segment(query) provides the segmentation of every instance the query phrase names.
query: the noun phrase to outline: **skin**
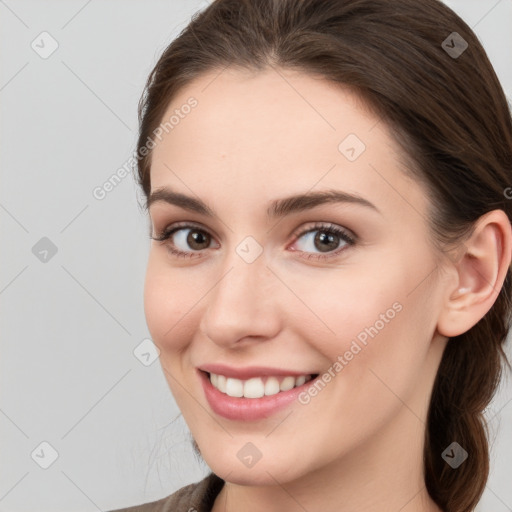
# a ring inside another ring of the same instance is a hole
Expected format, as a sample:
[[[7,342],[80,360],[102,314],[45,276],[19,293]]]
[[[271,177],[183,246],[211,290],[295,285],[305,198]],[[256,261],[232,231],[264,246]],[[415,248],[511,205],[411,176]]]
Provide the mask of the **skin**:
[[[145,311],[149,330],[160,351],[160,361],[171,390],[206,463],[226,482],[212,510],[239,511],[434,511],[439,510],[425,490],[422,468],[423,443],[429,398],[448,335],[465,332],[492,307],[510,259],[510,226],[503,211],[490,212],[455,257],[443,258],[431,241],[427,220],[429,204],[424,189],[402,171],[402,156],[386,125],[366,109],[356,94],[302,72],[270,68],[256,73],[232,69],[202,75],[173,98],[164,119],[194,95],[199,105],[152,149],[151,192],[164,187],[204,200],[217,215],[212,218],[158,200],[149,209],[153,235],[178,222],[190,221],[212,237],[199,251],[182,241],[191,230],[186,228],[174,237],[175,248],[191,253],[193,257],[177,257],[169,252],[173,240],[151,242],[145,289]],[[233,367],[259,365],[323,374],[350,348],[352,341],[397,302],[402,308],[306,406],[297,402],[266,419],[249,422],[224,419],[212,412],[195,371],[198,365],[221,362]],[[330,189],[349,192],[372,202],[379,211],[354,203],[330,203],[270,221],[265,215],[269,201],[293,194]],[[348,229],[358,237],[353,246],[335,237],[335,248],[329,253],[297,233],[318,222]],[[351,132],[364,142],[366,150],[352,163],[337,148]],[[247,236],[252,236],[264,250],[254,262],[246,263],[235,250]],[[248,442],[254,443],[263,456],[251,469],[242,464],[236,453]]]

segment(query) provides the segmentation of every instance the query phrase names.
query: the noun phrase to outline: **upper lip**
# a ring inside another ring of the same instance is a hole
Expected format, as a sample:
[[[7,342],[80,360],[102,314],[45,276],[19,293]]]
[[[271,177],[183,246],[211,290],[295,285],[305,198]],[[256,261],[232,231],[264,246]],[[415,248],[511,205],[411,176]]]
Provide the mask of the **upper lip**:
[[[289,376],[314,375],[314,373],[297,371],[287,369],[258,366],[242,367],[232,367],[222,364],[207,364],[205,365],[201,365],[198,369],[205,372],[243,380],[246,380],[254,377],[271,376]]]

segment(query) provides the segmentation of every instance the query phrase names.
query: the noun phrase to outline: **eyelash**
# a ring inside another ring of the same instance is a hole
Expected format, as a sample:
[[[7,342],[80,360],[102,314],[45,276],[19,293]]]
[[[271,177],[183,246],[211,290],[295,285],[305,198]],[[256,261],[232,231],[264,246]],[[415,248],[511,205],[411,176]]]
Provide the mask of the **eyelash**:
[[[304,253],[308,256],[300,256],[306,259],[326,260],[334,257],[351,246],[355,245],[357,238],[355,235],[351,234],[345,229],[340,228],[333,224],[315,223],[314,225],[304,229],[293,235],[293,242],[298,241],[305,234],[316,231],[322,231],[329,234],[334,234],[347,244],[339,249],[324,254],[320,253]],[[151,239],[168,246],[169,252],[175,256],[183,258],[200,256],[200,251],[192,251],[186,252],[175,249],[172,245],[166,243],[174,233],[183,229],[193,229],[200,232],[205,233],[211,236],[206,230],[196,225],[188,223],[179,223],[160,231],[156,237],[150,236]]]

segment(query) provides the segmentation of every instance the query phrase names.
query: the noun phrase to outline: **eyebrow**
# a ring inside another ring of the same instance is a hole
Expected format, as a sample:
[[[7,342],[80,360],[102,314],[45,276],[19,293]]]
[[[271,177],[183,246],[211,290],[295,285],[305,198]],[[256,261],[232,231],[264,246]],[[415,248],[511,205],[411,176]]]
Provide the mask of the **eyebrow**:
[[[372,203],[366,199],[357,195],[337,190],[322,191],[303,193],[271,201],[270,205],[267,210],[267,217],[270,219],[281,217],[294,213],[308,210],[320,205],[331,203],[348,203],[360,205],[376,211],[380,213],[380,210]],[[156,190],[150,194],[147,203],[147,209],[155,202],[163,202],[177,206],[187,210],[201,214],[210,217],[216,217],[215,213],[209,206],[199,199],[176,192],[164,187]]]

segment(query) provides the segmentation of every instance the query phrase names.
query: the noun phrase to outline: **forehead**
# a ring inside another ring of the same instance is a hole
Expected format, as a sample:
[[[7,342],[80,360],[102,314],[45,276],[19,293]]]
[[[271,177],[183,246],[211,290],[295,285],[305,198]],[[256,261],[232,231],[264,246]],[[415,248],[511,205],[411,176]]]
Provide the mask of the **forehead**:
[[[320,154],[333,146],[336,151],[340,137],[348,133],[354,133],[367,138],[367,134],[379,120],[366,109],[360,98],[345,87],[299,71],[270,68],[259,72],[228,68],[220,71],[212,71],[199,77],[178,92],[171,102],[162,118],[163,123],[183,110],[189,111],[187,104],[193,96],[198,105],[181,117],[178,124],[172,126],[172,138],[197,149],[216,147],[220,150],[242,150],[249,154],[251,148],[266,149],[267,154],[281,148],[281,155],[288,149],[293,149],[296,155],[299,147],[308,148],[312,145],[319,143]],[[193,141],[189,136],[192,129],[195,136]]]
[[[188,193],[184,184],[193,185],[193,192],[205,198],[227,188],[226,200],[236,194],[247,199],[256,196],[270,198],[284,193],[303,192],[312,188],[332,187],[351,192],[370,194],[375,201],[388,200],[396,202],[401,191],[419,204],[425,199],[423,191],[410,182],[400,169],[402,165],[402,155],[387,126],[369,110],[358,96],[347,88],[318,77],[294,70],[271,68],[256,72],[227,68],[202,75],[182,89],[173,99],[162,118],[162,124],[174,117],[172,127],[165,130],[153,151],[151,175],[152,190],[166,186]],[[188,108],[192,98],[196,102],[194,108]]]

